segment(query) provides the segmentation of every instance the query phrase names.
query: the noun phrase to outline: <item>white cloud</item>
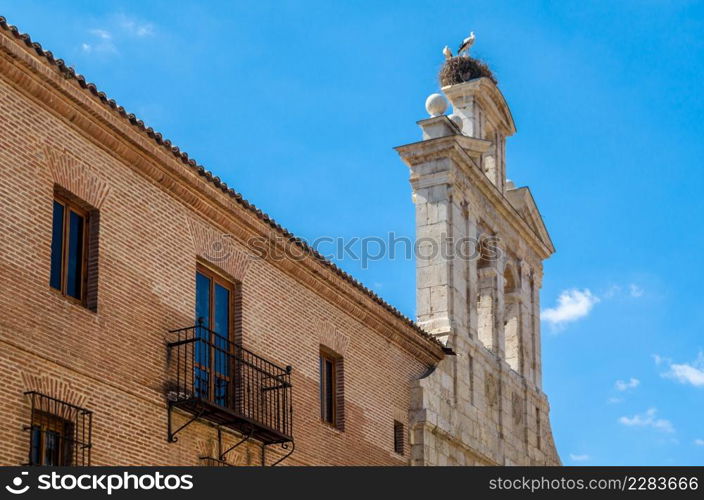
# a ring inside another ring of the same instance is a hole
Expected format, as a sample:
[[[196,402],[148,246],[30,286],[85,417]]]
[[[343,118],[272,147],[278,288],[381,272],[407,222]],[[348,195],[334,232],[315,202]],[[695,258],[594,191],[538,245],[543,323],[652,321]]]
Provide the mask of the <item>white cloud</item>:
[[[88,32],[98,38],[105,40],[108,40],[112,38],[112,34],[108,31],[103,29],[92,29]]]
[[[570,460],[574,462],[582,462],[590,460],[591,457],[587,454],[574,454],[570,453],[569,456]]]
[[[623,416],[618,419],[618,422],[625,426],[634,427],[648,427],[653,428],[662,432],[670,433],[674,433],[674,428],[671,422],[668,420],[656,417],[657,410],[654,408],[650,408],[645,413],[637,414],[632,417]]]
[[[695,387],[704,387],[704,352],[699,352],[697,359],[690,363],[672,363],[672,361],[666,358],[662,358],[655,355],[656,366],[665,363],[669,364],[669,370],[661,374],[661,376],[675,380],[683,384],[690,384]]]
[[[123,14],[117,14],[109,17],[103,21],[103,26],[90,29],[87,32],[90,38],[82,43],[80,47],[83,52],[98,55],[112,55],[120,53],[119,46],[120,48],[131,40],[149,37],[154,35],[155,31],[153,23],[140,21]]]
[[[92,36],[92,39],[81,44],[81,49],[84,53],[105,54],[114,54],[118,52],[116,46],[113,41],[112,33],[104,29],[94,28],[96,29],[91,29],[87,32]]]
[[[136,20],[123,14],[117,16],[117,21],[120,27],[128,34],[140,38],[154,35],[154,28],[153,24]]]
[[[688,383],[696,387],[704,387],[704,371],[691,365],[684,363],[686,364],[671,364],[670,371],[666,374],[669,378],[673,378],[684,384]]]
[[[589,289],[580,290],[574,289],[570,289],[562,292],[558,298],[558,305],[554,308],[550,308],[546,309],[541,312],[541,319],[550,323],[554,326],[559,327],[567,323],[572,322],[585,317],[589,314],[594,305],[601,300],[591,293]]]
[[[704,439],[696,439],[692,442],[697,446],[704,446]]]
[[[635,284],[630,284],[629,287],[629,293],[631,297],[636,298],[642,297],[644,295],[644,291],[642,288]]]
[[[657,354],[653,354],[652,356],[656,365],[658,366],[664,363],[668,363],[667,364],[671,363],[671,359],[669,358],[663,357]]]
[[[626,391],[630,389],[634,389],[639,386],[640,382],[637,378],[632,377],[629,381],[617,380],[615,384],[615,388],[619,391]]]
[[[617,404],[623,401],[623,399],[618,397],[610,397],[607,401],[608,403],[613,404]]]

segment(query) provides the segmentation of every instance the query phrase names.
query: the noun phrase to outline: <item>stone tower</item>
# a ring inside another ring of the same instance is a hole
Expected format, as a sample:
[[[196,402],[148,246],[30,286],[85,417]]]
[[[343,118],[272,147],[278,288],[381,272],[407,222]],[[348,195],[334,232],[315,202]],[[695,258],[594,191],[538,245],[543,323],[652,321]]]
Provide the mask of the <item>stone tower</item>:
[[[443,94],[432,94],[425,103],[430,117],[419,122],[423,140],[395,148],[410,170],[417,229],[417,321],[456,353],[416,383],[410,416],[412,465],[560,465],[550,426],[548,400],[541,387],[541,350],[539,293],[543,271],[542,262],[555,251],[529,188],[516,186],[506,179],[505,140],[516,132],[511,112],[488,67],[467,54],[447,59],[439,75]],[[445,96],[454,111],[447,117]]]

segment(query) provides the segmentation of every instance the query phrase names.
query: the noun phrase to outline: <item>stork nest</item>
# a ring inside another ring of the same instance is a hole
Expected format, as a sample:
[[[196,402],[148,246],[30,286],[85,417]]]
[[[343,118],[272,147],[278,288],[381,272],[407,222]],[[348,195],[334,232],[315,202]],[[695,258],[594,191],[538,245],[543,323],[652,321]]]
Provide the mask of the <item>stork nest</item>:
[[[499,84],[486,63],[468,56],[455,56],[445,62],[442,67],[438,75],[440,81],[441,87],[458,84],[482,77],[486,77],[492,80],[495,84]]]

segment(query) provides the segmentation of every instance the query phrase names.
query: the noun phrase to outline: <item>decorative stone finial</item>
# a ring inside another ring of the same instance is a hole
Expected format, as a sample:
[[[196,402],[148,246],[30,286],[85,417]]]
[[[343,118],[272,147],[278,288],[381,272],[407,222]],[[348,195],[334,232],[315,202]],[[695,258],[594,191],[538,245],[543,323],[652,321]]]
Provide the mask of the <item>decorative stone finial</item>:
[[[439,116],[444,114],[448,106],[447,102],[441,94],[435,93],[427,97],[425,104],[426,110],[431,117]]]

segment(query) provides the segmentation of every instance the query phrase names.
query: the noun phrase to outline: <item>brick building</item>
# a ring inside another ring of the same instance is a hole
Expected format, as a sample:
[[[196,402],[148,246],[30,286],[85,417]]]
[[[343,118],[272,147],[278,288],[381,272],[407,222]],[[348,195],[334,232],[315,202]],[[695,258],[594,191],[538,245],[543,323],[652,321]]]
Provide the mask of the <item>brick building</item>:
[[[447,375],[467,359],[460,331],[432,306],[426,315],[419,269],[419,324],[408,319],[276,223],[167,140],[104,95],[72,69],[0,17],[0,235],[0,346],[0,371],[4,382],[0,397],[0,465],[39,464],[134,465],[351,464],[385,465],[465,463],[553,463],[546,400],[539,388],[539,351],[532,350],[532,372],[509,374],[502,350],[490,347],[475,360],[484,371],[500,373],[496,387],[521,387],[537,409],[528,418],[544,419],[542,426],[524,420],[525,446],[494,453],[505,431],[491,404],[470,419],[457,406],[470,396],[444,393]],[[467,453],[435,458],[444,445],[431,440],[455,432],[470,450],[479,437],[477,456]],[[516,258],[530,259],[532,289],[516,274],[515,280],[537,295],[540,258],[518,244]],[[456,413],[461,420],[447,425],[431,416],[436,411]],[[449,117],[430,118],[431,126],[448,127]],[[512,396],[498,389],[499,400],[508,402]],[[503,294],[494,296],[503,310]],[[470,390],[455,383],[453,391]]]

